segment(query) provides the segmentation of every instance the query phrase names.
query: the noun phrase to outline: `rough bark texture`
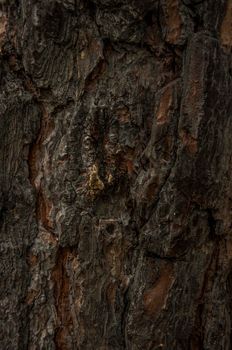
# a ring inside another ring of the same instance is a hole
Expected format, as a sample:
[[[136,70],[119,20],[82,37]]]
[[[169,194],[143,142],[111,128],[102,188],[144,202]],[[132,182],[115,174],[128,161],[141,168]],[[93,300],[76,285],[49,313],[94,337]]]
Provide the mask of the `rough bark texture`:
[[[232,0],[218,0],[55,0],[1,1],[0,26],[0,181],[1,191],[0,202],[1,324],[0,349],[122,350],[136,350],[232,350],[232,272],[231,268],[232,256],[232,61]]]

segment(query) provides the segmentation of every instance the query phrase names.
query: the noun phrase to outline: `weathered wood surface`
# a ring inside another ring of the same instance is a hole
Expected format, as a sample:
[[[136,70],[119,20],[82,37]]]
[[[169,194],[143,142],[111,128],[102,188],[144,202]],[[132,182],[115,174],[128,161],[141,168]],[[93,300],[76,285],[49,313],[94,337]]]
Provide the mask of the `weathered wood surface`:
[[[231,270],[232,248],[232,65],[231,58],[232,36],[232,1],[218,0],[199,1],[191,0],[59,0],[1,1],[0,26],[0,165],[1,185],[0,208],[1,316],[0,349],[122,350],[137,350],[228,350],[232,349],[231,325],[232,319],[232,274]]]

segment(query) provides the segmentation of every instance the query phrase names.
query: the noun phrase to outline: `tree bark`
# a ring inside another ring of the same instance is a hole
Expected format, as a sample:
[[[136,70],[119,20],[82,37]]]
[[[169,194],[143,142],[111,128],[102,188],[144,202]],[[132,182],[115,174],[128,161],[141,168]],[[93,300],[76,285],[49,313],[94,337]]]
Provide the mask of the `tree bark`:
[[[231,325],[232,319],[232,179],[232,60],[232,0],[219,0],[23,0],[1,1],[0,24],[0,157],[1,193],[0,198],[1,326],[0,349],[127,350],[228,350],[232,349]]]

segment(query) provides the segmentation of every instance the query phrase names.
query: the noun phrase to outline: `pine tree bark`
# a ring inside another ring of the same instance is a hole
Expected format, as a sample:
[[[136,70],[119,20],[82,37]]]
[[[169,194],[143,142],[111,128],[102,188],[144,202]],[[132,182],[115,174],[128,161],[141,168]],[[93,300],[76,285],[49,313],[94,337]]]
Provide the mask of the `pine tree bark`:
[[[49,0],[1,1],[0,26],[0,158],[1,190],[0,201],[1,323],[0,349],[121,350],[187,350],[232,350],[231,324],[232,318],[232,179],[232,103],[231,99],[232,83],[232,1],[218,0]]]

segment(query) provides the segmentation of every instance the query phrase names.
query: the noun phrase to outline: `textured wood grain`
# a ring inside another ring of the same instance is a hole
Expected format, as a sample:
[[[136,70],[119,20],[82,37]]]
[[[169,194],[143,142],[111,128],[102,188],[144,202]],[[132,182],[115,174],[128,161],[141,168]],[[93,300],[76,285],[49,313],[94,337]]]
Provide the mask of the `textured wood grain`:
[[[232,150],[231,1],[221,0],[156,0],[61,0],[0,1],[0,211],[1,317],[0,349],[117,350],[121,349],[136,350],[227,350],[231,350],[232,288],[232,240],[231,236],[232,192]]]

